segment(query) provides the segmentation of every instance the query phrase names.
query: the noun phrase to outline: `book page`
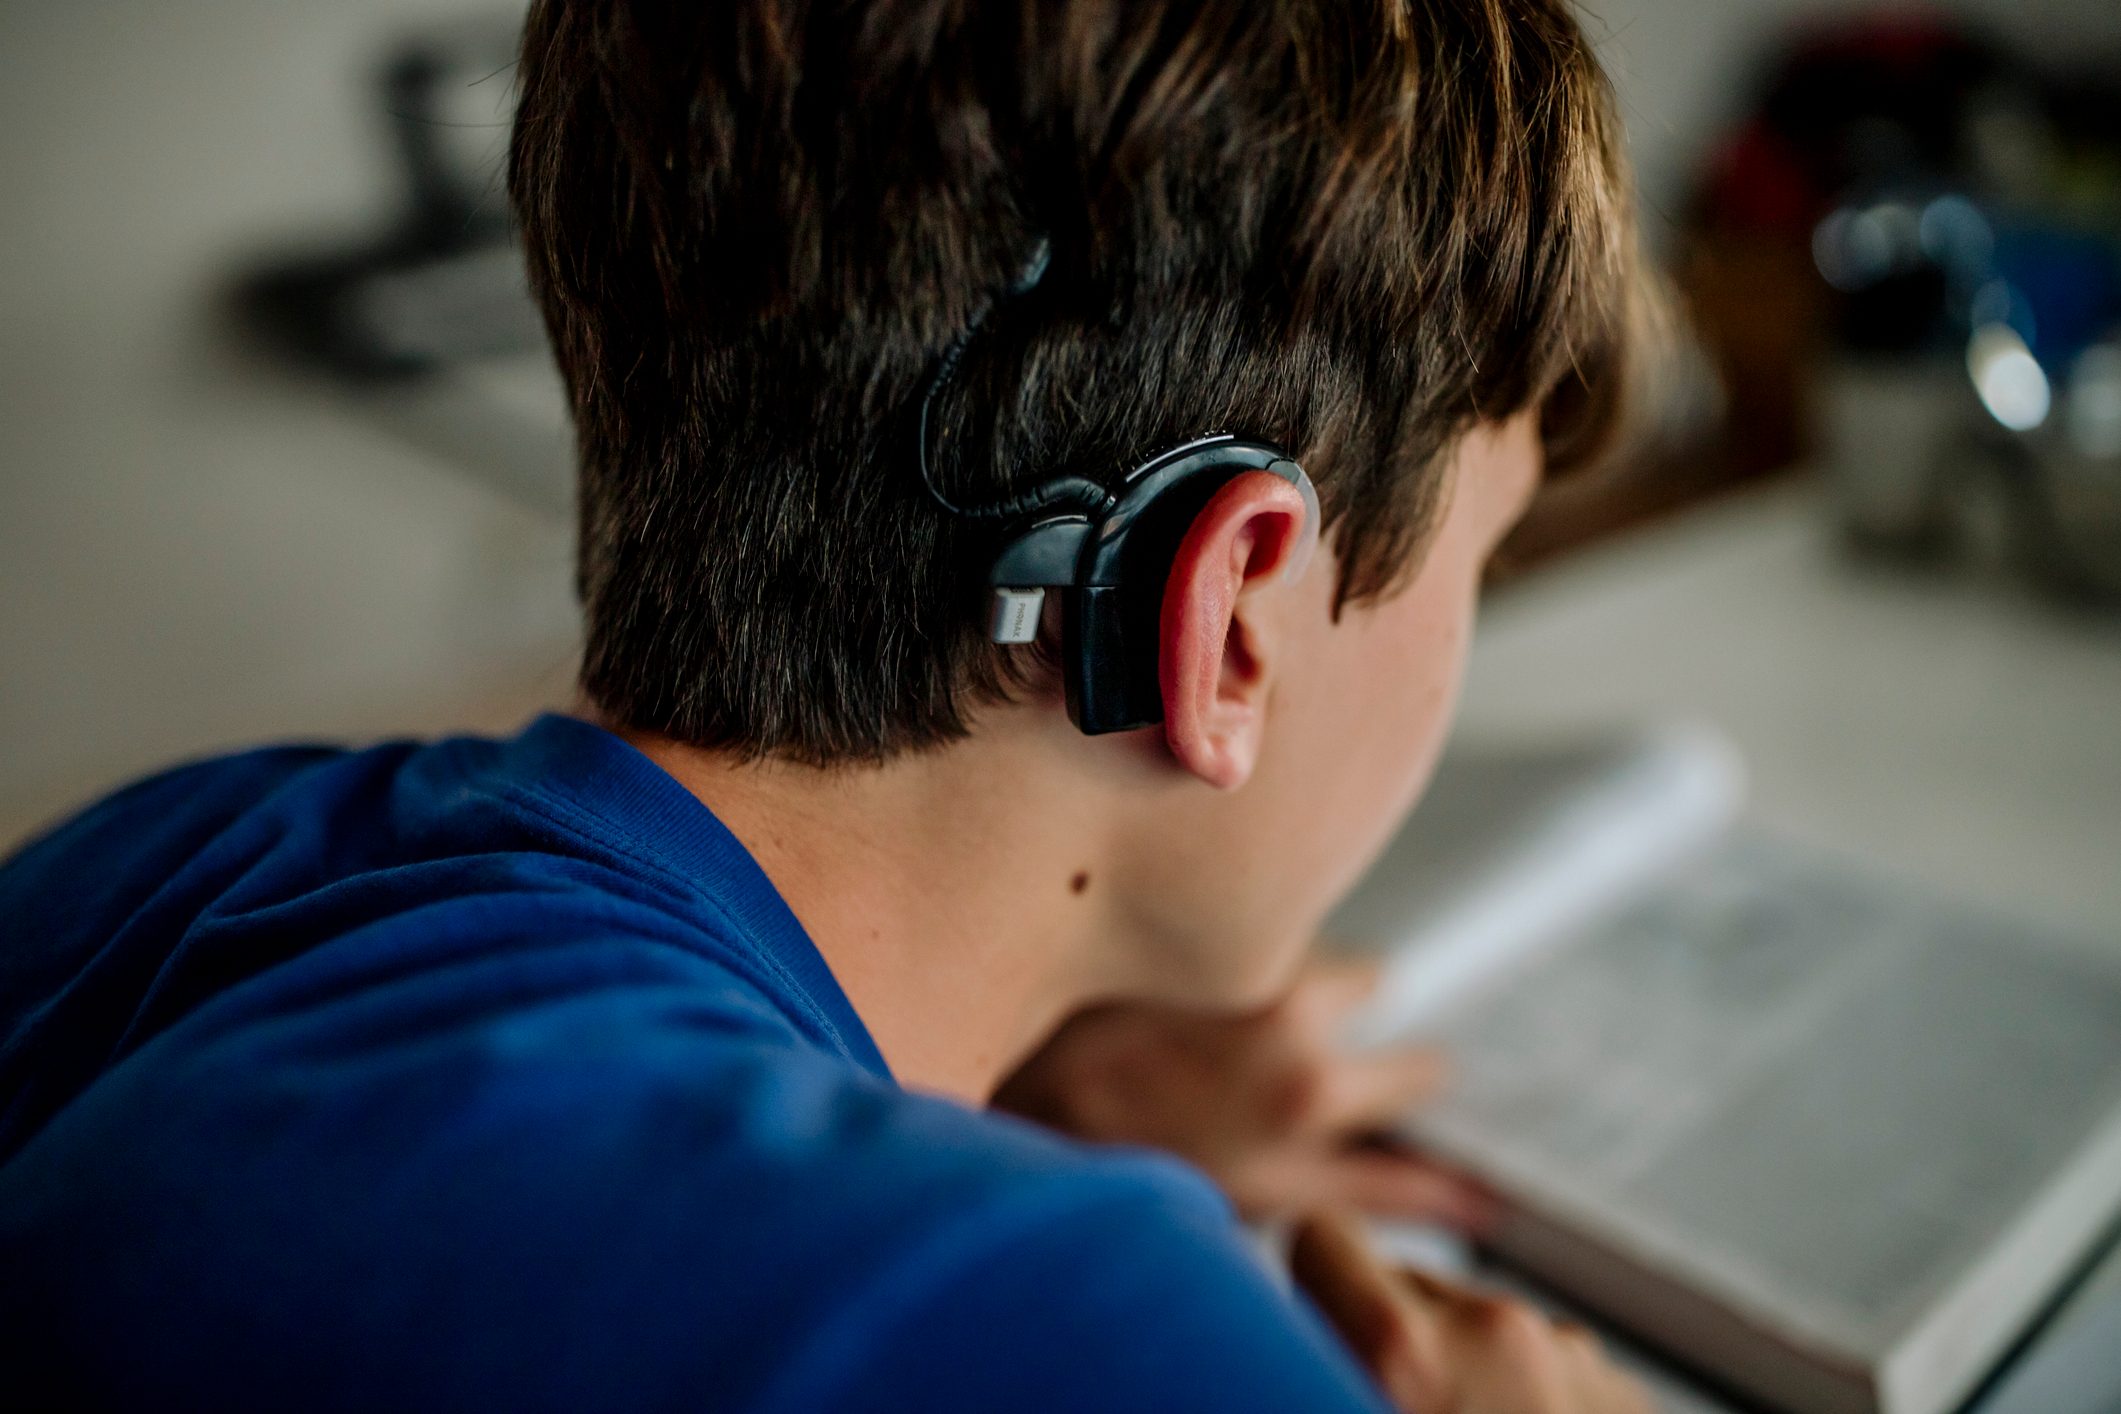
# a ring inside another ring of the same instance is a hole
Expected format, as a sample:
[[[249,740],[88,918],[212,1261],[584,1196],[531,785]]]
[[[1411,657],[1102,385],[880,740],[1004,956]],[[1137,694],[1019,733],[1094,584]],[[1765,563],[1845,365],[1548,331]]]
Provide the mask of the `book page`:
[[[1455,1092],[1415,1122],[1418,1135],[1562,1220],[1582,1225],[1784,1330],[1864,1360],[1882,1358],[2090,1136],[2121,1112],[2121,961],[2062,951],[1993,921],[1955,913],[1783,847],[1741,835],[1672,885],[1425,1028],[1454,1055]]]
[[[1743,797],[1743,769],[1730,743],[1706,728],[1674,722],[1632,731],[1534,743],[1452,743],[1420,807],[1358,889],[1337,911],[1326,930],[1342,949],[1389,957],[1377,994],[1349,1030],[1351,1045],[1376,1044],[1558,941],[1571,925],[1605,915],[1689,858],[1712,847],[1735,818]]]

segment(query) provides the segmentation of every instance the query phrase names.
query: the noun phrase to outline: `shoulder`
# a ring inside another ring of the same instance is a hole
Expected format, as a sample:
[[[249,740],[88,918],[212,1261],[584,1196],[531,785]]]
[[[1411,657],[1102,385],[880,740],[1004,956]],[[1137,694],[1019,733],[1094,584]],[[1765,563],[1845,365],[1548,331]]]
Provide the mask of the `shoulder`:
[[[36,904],[52,905],[79,896],[79,886],[95,885],[90,897],[109,895],[112,881],[158,883],[205,843],[287,783],[323,763],[346,756],[336,748],[287,746],[200,760],[165,769],[121,787],[21,842],[11,854],[0,855],[0,896],[7,914],[19,918]]]
[[[759,1403],[760,1410],[924,1408],[942,1410],[1368,1410],[1377,1407],[1375,1393],[1310,1307],[1284,1289],[1207,1180],[1183,1165],[1145,1152],[1083,1149],[998,1119],[979,1117],[988,1178],[910,1230],[912,1240],[871,1272],[861,1296],[813,1334]]]
[[[150,1086],[100,1086],[0,1173],[0,1264],[21,1275],[0,1299],[7,1362],[80,1393],[120,1402],[155,1391],[317,1407],[323,1371],[343,1404],[557,1407],[699,1403],[740,1410],[889,1409],[1284,1408],[1300,1401],[1231,1397],[1231,1383],[1305,1393],[1313,1408],[1359,1407],[1360,1388],[1319,1330],[1261,1274],[1213,1190],[1174,1162],[1071,1145],[1006,1120],[907,1092],[788,1038],[733,1027],[712,1009],[654,987],[476,1028],[427,1031],[375,1016],[390,1040],[279,1029],[254,1050],[151,1068]]]

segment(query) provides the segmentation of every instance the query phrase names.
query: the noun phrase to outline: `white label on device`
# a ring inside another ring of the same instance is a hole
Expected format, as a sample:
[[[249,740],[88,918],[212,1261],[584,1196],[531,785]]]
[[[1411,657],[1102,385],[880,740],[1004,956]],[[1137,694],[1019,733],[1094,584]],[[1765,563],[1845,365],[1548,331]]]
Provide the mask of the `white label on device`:
[[[1014,645],[1027,644],[1035,641],[1039,629],[1045,591],[1041,589],[1017,589],[999,588],[994,591],[993,611],[990,626],[990,639],[997,644]]]

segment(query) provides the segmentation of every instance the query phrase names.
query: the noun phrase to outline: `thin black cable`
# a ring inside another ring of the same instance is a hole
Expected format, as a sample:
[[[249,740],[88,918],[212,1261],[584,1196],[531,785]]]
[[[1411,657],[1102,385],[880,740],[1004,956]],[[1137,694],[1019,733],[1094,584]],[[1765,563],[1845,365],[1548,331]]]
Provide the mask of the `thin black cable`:
[[[1118,500],[1105,486],[1082,476],[1066,476],[1052,479],[1019,496],[986,505],[966,506],[954,502],[937,487],[929,459],[931,410],[937,398],[952,380],[971,342],[1002,299],[990,299],[976,310],[965,328],[953,338],[938,359],[921,399],[917,429],[918,468],[924,490],[941,509],[958,518],[979,521],[1026,518],[1063,506],[1095,516],[1108,513]],[[1050,261],[1050,245],[1042,236],[1019,278],[1003,294],[1003,299],[1022,298],[1038,285]]]

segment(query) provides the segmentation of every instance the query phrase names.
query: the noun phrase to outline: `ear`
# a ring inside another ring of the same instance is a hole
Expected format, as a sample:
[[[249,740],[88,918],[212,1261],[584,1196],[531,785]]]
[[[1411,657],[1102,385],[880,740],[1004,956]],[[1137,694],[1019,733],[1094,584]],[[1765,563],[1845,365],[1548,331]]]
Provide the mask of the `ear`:
[[[1159,634],[1159,669],[1166,739],[1173,758],[1194,776],[1220,789],[1234,789],[1250,778],[1263,738],[1275,649],[1264,616],[1253,611],[1259,594],[1299,572],[1319,530],[1310,524],[1304,495],[1286,480],[1266,472],[1246,472],[1222,487],[1195,519],[1180,546],[1164,591]]]

